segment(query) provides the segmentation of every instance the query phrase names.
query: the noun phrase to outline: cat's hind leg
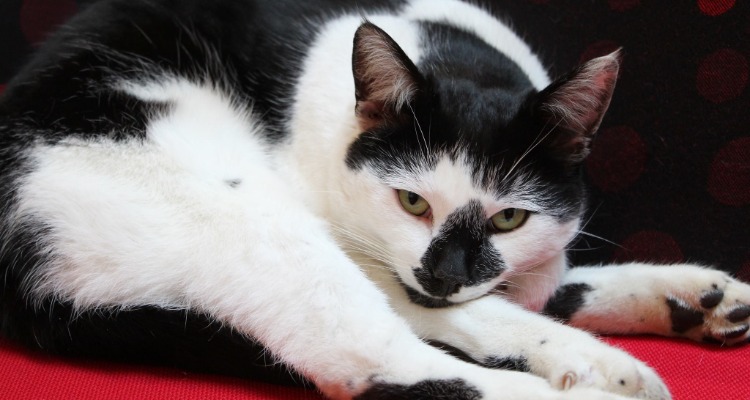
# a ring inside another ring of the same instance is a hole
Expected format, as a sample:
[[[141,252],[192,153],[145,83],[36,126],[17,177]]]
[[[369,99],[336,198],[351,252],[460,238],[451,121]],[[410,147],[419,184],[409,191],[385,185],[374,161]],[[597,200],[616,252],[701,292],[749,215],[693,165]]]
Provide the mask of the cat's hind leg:
[[[729,345],[747,342],[750,337],[750,286],[733,278],[724,272],[692,265],[676,265],[660,266],[632,263],[634,264],[573,268],[568,272],[556,294],[545,307],[545,312],[578,327],[601,333],[646,333],[689,338],[698,341],[716,342]]]

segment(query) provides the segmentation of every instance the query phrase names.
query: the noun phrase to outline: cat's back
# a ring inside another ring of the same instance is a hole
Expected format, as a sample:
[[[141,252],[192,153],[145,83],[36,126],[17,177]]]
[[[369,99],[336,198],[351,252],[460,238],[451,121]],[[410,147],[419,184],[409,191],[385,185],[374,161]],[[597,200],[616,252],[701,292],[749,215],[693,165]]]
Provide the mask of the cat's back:
[[[23,114],[24,119],[14,118],[35,129],[54,130],[58,136],[73,133],[99,137],[103,132],[122,131],[121,127],[130,127],[134,135],[142,134],[150,115],[160,112],[159,105],[141,102],[121,90],[124,83],[149,83],[174,77],[200,84],[208,84],[247,103],[269,123],[268,135],[282,135],[278,125],[284,118],[284,107],[278,106],[291,92],[303,58],[321,26],[340,15],[375,10],[394,10],[403,5],[401,1],[359,1],[355,3],[335,0],[293,1],[289,0],[275,1],[251,0],[229,1],[171,0],[103,0],[93,4],[77,15],[47,41],[9,85],[0,101],[0,117],[13,118]]]

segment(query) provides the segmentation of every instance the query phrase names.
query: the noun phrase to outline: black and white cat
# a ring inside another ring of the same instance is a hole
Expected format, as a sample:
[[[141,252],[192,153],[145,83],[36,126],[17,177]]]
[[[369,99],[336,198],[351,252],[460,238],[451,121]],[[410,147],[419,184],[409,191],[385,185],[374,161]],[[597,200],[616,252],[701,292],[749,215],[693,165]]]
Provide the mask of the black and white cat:
[[[618,52],[592,60],[552,83],[535,55],[506,25],[478,7],[455,0],[301,1],[112,0],[95,3],[58,32],[12,82],[0,102],[1,306],[3,335],[55,353],[163,362],[224,373],[261,376],[295,371],[333,399],[669,399],[667,388],[650,368],[621,351],[602,344],[587,333],[552,320],[549,316],[598,333],[650,333],[735,344],[748,341],[750,287],[720,272],[695,266],[608,266],[567,270],[565,249],[579,231],[586,200],[579,169],[611,97],[620,65]]]

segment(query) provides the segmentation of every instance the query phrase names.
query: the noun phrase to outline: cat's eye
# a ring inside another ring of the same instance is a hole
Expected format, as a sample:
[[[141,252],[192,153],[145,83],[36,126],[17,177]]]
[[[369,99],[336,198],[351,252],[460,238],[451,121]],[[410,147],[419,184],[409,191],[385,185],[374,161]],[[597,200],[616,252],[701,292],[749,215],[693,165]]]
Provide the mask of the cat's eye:
[[[400,202],[402,207],[408,212],[416,216],[426,216],[426,215],[430,209],[429,203],[423,198],[416,193],[405,190],[397,190],[398,196]]]
[[[528,218],[529,212],[525,210],[516,208],[509,208],[499,212],[492,216],[490,220],[492,227],[495,230],[501,232],[507,232],[515,229],[521,226],[526,220]]]

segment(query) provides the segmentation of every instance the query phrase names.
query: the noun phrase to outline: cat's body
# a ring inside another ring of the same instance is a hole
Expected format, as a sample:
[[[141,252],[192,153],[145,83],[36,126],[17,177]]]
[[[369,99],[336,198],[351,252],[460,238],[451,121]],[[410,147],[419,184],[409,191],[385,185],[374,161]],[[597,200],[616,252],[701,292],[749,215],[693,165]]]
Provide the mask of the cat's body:
[[[260,376],[275,361],[301,374],[332,398],[430,398],[435,393],[457,399],[616,399],[615,393],[643,398],[668,399],[666,388],[647,366],[581,332],[531,312],[543,310],[576,325],[605,332],[646,332],[739,343],[747,339],[750,289],[719,272],[691,266],[659,267],[640,266],[567,269],[564,250],[577,233],[585,204],[579,169],[614,88],[619,62],[617,53],[596,59],[552,84],[538,60],[508,27],[476,7],[455,1],[220,1],[103,1],[80,15],[52,39],[9,87],[0,104],[0,132],[2,224],[2,333],[29,345],[60,353],[167,362],[225,373]],[[458,352],[481,366],[470,365],[424,343],[422,338]],[[540,376],[499,370],[510,367]]]

